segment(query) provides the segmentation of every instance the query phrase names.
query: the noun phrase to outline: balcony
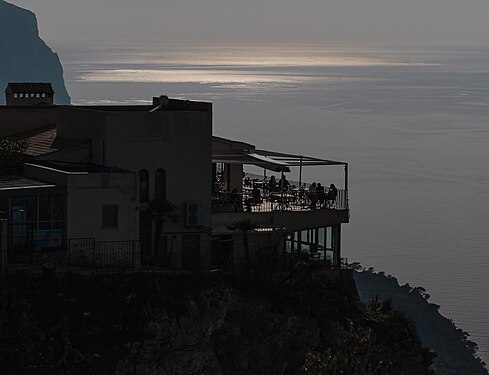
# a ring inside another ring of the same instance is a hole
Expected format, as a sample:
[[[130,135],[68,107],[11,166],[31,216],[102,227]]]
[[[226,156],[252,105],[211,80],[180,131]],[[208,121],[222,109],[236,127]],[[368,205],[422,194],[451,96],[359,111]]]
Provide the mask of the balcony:
[[[271,229],[284,228],[290,231],[336,225],[348,222],[349,218],[348,187],[348,164],[344,162],[258,149],[253,145],[246,143],[217,137],[213,137],[212,155],[213,167],[212,224],[213,233],[226,233],[226,228],[235,221],[248,218],[256,222],[259,227]],[[314,184],[303,183],[313,178],[324,183],[324,187],[314,189]],[[334,190],[334,195],[329,191]]]
[[[260,212],[287,211],[305,211],[328,210],[348,210],[348,204],[347,191],[344,189],[337,189],[335,195],[328,192],[320,193],[309,191],[308,186],[300,188],[291,188],[280,190],[272,191],[266,187],[266,181],[261,180],[251,181],[253,187],[246,184],[242,187],[243,193],[223,191],[215,191],[213,195],[212,204],[212,213]]]

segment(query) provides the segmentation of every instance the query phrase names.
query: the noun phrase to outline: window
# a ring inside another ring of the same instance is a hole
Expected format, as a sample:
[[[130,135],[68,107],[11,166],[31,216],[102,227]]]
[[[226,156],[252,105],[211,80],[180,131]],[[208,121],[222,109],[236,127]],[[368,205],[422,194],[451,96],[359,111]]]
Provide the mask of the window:
[[[23,98],[24,96],[23,92],[22,94],[21,92],[19,95],[20,98]]]
[[[118,206],[116,205],[106,205],[102,207],[102,228],[108,229],[113,228],[118,228]]]
[[[24,94],[25,98],[29,98],[29,94],[27,93]]]
[[[42,93],[41,96],[43,98],[47,97],[46,96],[46,93]]]
[[[33,94],[32,92],[30,95],[31,98],[34,98],[35,96],[34,92]]]
[[[161,200],[165,198],[166,198],[166,174],[165,170],[161,169],[158,169],[155,174],[155,199],[157,200]]]
[[[18,98],[18,94],[16,93],[14,93],[13,96],[14,98]]]
[[[40,98],[40,93],[36,93],[36,98]]]
[[[149,174],[147,170],[143,169],[139,171],[139,184],[140,202],[148,202],[149,200]]]

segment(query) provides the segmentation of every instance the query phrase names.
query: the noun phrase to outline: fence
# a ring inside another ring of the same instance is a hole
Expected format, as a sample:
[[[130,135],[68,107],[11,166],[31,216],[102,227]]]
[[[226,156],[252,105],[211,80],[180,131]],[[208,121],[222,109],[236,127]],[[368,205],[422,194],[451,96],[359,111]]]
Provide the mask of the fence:
[[[81,272],[85,270],[94,270],[99,272],[108,271],[120,272],[123,271],[133,271],[140,268],[140,250],[139,241],[96,241],[90,238],[84,239],[63,239],[36,241],[26,242],[23,247],[18,240],[17,245],[9,248],[7,255],[8,270],[12,270],[26,268],[41,268],[47,265],[68,271],[77,270]]]
[[[277,192],[261,191],[259,196],[253,197],[252,192],[237,193],[223,192],[215,192],[212,201],[212,213],[219,213],[242,212],[242,211],[253,212],[290,211],[300,211],[320,209],[325,209],[348,210],[348,204],[347,191],[342,189],[338,189],[335,199],[328,199],[327,194],[322,194],[310,193],[302,189],[291,189],[283,192]]]
[[[159,262],[159,257],[146,259],[142,256],[139,241],[98,241],[89,238],[85,239],[74,239],[58,240],[50,242],[34,243],[20,254],[16,254],[20,247],[8,250],[7,257],[8,272],[27,269],[40,270],[48,266],[62,272],[91,273],[106,273],[129,272],[141,270],[166,271],[176,272],[175,261],[176,257],[173,247],[169,247],[164,263]],[[344,260],[339,264],[333,264],[326,255],[320,256],[316,253],[297,252],[293,253],[285,252],[283,248],[275,246],[264,248],[255,242],[249,242],[249,253],[251,270],[269,272],[299,269],[306,269],[312,266],[333,269],[343,269],[347,267]],[[236,251],[237,243],[229,236],[216,236],[200,241],[196,249],[195,256],[198,260],[195,267],[186,267],[182,258],[178,268],[183,271],[199,271],[240,272],[246,268],[245,254],[239,243],[240,252]]]

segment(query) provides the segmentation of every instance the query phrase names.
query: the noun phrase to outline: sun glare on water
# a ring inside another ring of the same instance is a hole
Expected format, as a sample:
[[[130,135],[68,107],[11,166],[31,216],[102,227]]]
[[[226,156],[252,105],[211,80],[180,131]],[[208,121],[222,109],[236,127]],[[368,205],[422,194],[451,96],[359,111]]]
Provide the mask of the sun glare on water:
[[[369,56],[333,48],[326,49],[308,47],[280,48],[275,47],[268,48],[252,46],[237,48],[226,47],[205,49],[200,46],[195,48],[166,50],[166,49],[147,51],[136,50],[131,54],[122,54],[116,49],[107,55],[103,61],[98,61],[98,69],[80,72],[79,80],[87,82],[191,83],[216,84],[236,83],[245,84],[276,83],[298,83],[313,80],[329,80],[335,77],[318,75],[311,70],[319,68],[365,67],[388,66],[414,66],[425,65],[424,63]],[[293,69],[302,68],[300,74]],[[309,69],[311,73],[304,73]]]

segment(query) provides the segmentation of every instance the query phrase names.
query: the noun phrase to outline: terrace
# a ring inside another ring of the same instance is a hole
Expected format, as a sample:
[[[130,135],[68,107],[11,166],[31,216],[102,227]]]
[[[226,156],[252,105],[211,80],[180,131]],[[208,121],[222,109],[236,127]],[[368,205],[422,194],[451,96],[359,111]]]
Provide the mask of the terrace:
[[[212,208],[212,213],[261,212],[288,211],[312,211],[335,210],[348,211],[348,164],[343,162],[322,159],[299,155],[288,154],[256,149],[252,146],[242,143],[229,141],[239,145],[232,150],[213,150],[214,178]],[[303,178],[305,169],[313,167],[327,167],[333,171],[321,171],[320,175],[331,177],[330,183],[323,186],[319,183],[304,183]],[[262,176],[256,173],[260,169],[264,170]],[[251,169],[255,174],[245,170],[245,166]],[[297,172],[296,176],[287,178]],[[338,171],[339,167],[343,170]]]

